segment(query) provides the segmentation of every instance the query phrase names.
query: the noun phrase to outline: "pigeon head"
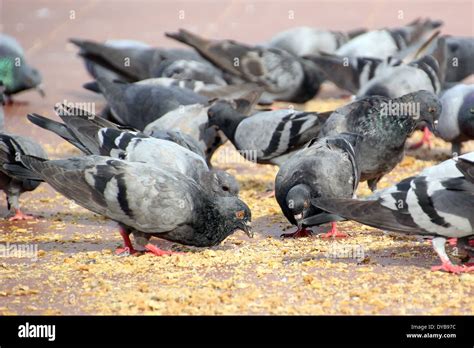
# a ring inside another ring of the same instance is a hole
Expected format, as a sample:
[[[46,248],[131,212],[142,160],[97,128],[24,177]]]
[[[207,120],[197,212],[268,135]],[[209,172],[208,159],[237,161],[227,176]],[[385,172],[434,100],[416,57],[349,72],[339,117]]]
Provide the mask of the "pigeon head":
[[[240,123],[246,116],[241,114],[236,110],[238,106],[235,100],[216,100],[208,110],[208,125],[213,126],[223,131],[226,136],[232,141],[234,140],[235,131]]]
[[[430,91],[422,90],[407,94],[394,100],[401,104],[400,109],[401,111],[403,106],[406,111],[413,110],[407,114],[412,117],[419,123],[426,122],[431,129],[435,131],[442,108],[442,104],[436,95]]]
[[[220,232],[219,234],[222,239],[217,243],[219,243],[228,236],[235,232],[237,230],[242,230],[251,238],[253,237],[253,233],[251,229],[251,212],[249,206],[237,197],[217,197],[215,201],[215,205],[218,210],[220,217],[222,221],[216,229]]]
[[[222,170],[214,169],[206,172],[203,178],[203,186],[210,188],[213,193],[219,196],[224,196],[222,197],[231,196],[238,196],[240,188],[238,183],[236,179],[230,174]]]
[[[308,215],[311,208],[311,193],[310,189],[307,185],[303,184],[299,184],[291,188],[287,194],[286,199],[286,203],[294,218],[299,228],[300,228],[303,221]]]

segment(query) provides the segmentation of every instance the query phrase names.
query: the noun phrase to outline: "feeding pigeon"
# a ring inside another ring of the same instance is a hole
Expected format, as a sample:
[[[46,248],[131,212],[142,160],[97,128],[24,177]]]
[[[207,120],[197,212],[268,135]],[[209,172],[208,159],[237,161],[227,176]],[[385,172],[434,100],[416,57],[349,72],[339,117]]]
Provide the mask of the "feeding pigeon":
[[[341,46],[353,38],[367,31],[363,29],[358,29],[347,32],[332,31],[328,30],[310,27],[295,27],[279,33],[272,38],[268,43],[264,44],[265,47],[270,47],[284,50],[296,56],[302,56],[310,54],[318,55],[322,52],[329,53],[333,53]]]
[[[212,156],[219,146],[225,143],[227,139],[224,134],[208,124],[208,110],[211,105],[194,104],[186,105],[171,111],[146,126],[143,132],[148,135],[153,136],[159,132],[169,130],[178,131],[190,136],[198,142],[200,150],[204,152],[207,163],[210,164]]]
[[[401,65],[403,61],[390,57],[383,59],[360,57],[345,57],[329,54],[324,54],[320,55],[309,55],[302,57],[313,62],[324,72],[327,79],[335,84],[340,88],[344,89],[356,95],[362,86],[366,85],[370,80],[384,72],[391,67]]]
[[[461,37],[447,36],[445,37],[447,49],[447,59],[445,79],[445,84],[452,84],[460,81],[474,73],[474,64],[473,60],[474,54],[474,37]]]
[[[361,181],[367,181],[369,188],[375,191],[378,181],[389,172],[403,159],[405,143],[408,137],[421,122],[425,122],[432,127],[436,124],[441,110],[441,104],[436,96],[432,92],[422,90],[407,94],[399,98],[392,99],[380,96],[374,96],[366,97],[336,109],[324,124],[319,137],[335,135],[342,132],[348,132],[363,135],[360,146],[360,151],[363,155],[360,159]]]
[[[4,93],[8,96],[30,89],[35,89],[39,92],[41,96],[44,96],[44,92],[41,85],[42,79],[41,75],[38,70],[29,65],[26,61],[24,55],[24,51],[18,42],[12,37],[5,34],[0,34],[0,81],[2,81],[5,87]]]
[[[285,237],[302,237],[311,235],[311,231],[307,230],[306,227],[325,223],[332,222],[332,230],[322,237],[339,236],[346,236],[337,231],[335,222],[338,218],[311,205],[311,200],[319,197],[332,198],[351,198],[358,187],[360,173],[357,162],[357,145],[361,136],[354,134],[342,133],[335,136],[319,139],[315,139],[305,148],[299,151],[286,161],[280,168],[275,181],[275,197],[285,216],[293,225],[297,225],[297,232],[281,235]]]
[[[14,164],[18,162],[17,155],[31,155],[40,158],[47,159],[47,155],[40,145],[29,138],[17,135],[8,134],[4,133],[0,133],[0,187],[5,193],[7,197],[7,206],[10,212],[9,221],[24,220],[32,219],[33,216],[23,213],[20,208],[19,198],[22,193],[35,190],[41,184],[41,180],[35,179],[36,175],[27,170],[28,174],[28,178],[21,176],[16,176],[8,171],[3,167],[10,164]]]
[[[290,109],[286,109],[258,112],[248,117],[238,112],[233,104],[226,101],[217,101],[208,111],[209,125],[214,126],[223,132],[241,154],[249,160],[262,164],[282,165],[293,153],[301,148],[319,134],[321,128],[327,118],[331,113],[301,112]]]
[[[58,112],[65,124],[60,123],[36,114],[28,115],[29,120],[45,129],[51,130],[82,150],[87,154],[103,155],[134,162],[141,162],[161,168],[179,172],[196,181],[209,191],[219,195],[238,195],[239,185],[233,176],[221,170],[209,170],[204,158],[189,150],[171,141],[149,137],[141,133],[122,130],[115,128],[102,128],[103,122],[100,118],[83,114],[74,110],[67,112]]]
[[[162,250],[148,242],[154,236],[174,242],[201,247],[217,245],[236,230],[241,229],[250,237],[252,236],[250,228],[251,212],[247,205],[236,197],[222,197],[210,194],[199,184],[180,173],[167,169],[162,169],[143,163],[125,161],[102,156],[90,156],[48,161],[22,155],[21,160],[25,166],[36,173],[57,191],[88,210],[107,217],[119,223],[121,234],[130,253],[135,252],[128,235],[133,233],[136,244],[141,249],[145,249],[158,256],[171,253]]]
[[[147,125],[172,110],[178,109],[180,106],[194,104],[208,104],[208,98],[197,94],[189,90],[171,86],[165,87],[158,85],[151,85],[129,84],[117,82],[112,82],[98,77],[97,81],[101,90],[109,105],[114,116],[121,124],[133,127],[139,130],[143,130]]]
[[[221,101],[215,100],[206,105],[200,104],[194,104],[181,106],[178,108],[167,113],[145,127],[144,133],[153,136],[157,131],[170,130],[179,131],[192,137],[199,142],[200,147],[205,154],[208,165],[213,154],[227,139],[223,132],[216,129],[209,123],[208,112],[209,108]],[[246,115],[251,111],[253,105],[258,99],[261,93],[260,91],[252,91],[238,98],[227,101],[236,107],[239,113]]]
[[[165,87],[170,87],[170,86],[188,89],[201,95],[212,99],[219,98],[234,99],[241,96],[246,92],[261,90],[256,84],[247,83],[236,85],[230,85],[222,86],[214,84],[207,84],[201,81],[172,78],[162,77],[158,78],[152,78],[135,82],[135,84],[152,86],[157,85]],[[99,85],[95,80],[82,85],[86,89],[97,93],[101,93]]]
[[[222,72],[204,59],[200,55],[193,51],[181,49],[167,49],[140,47],[114,47],[109,44],[102,44],[87,40],[71,39],[70,41],[81,49],[79,54],[88,62],[92,62],[108,69],[119,75],[122,81],[133,82],[155,77],[177,77],[187,79],[200,80],[206,83],[222,85],[227,85]],[[92,75],[96,78],[105,76],[96,75],[92,70]]]
[[[408,64],[400,64],[386,68],[379,74],[362,86],[356,96],[361,97],[375,95],[384,96],[392,98],[396,98],[406,94],[420,90],[426,90],[438,94],[441,90],[444,79],[444,68],[445,60],[441,63],[432,55],[427,55]]]
[[[340,47],[335,51],[336,55],[344,57],[365,57],[370,58],[385,59],[399,51],[423,39],[426,34],[442,25],[442,21],[433,21],[429,19],[422,21],[418,19],[403,27],[377,30],[369,31],[357,36]]]
[[[418,176],[406,179],[391,188],[383,190],[375,199],[365,201],[345,199],[321,198],[312,201],[319,208],[334,214],[377,228],[413,235],[433,236],[432,244],[443,265],[433,267],[432,269],[456,273],[474,271],[474,267],[453,265],[445,251],[446,238],[466,238],[474,235],[474,216],[471,208],[474,204],[474,162],[460,158],[456,166],[463,175],[459,177],[437,178],[431,178],[427,176]]]
[[[474,139],[474,85],[466,85],[460,84],[445,91],[440,99],[442,106],[442,110],[437,129],[437,135],[443,139],[452,143],[452,153],[461,154],[461,150],[462,142],[469,140]]]
[[[205,58],[225,71],[249,82],[257,83],[266,90],[262,98],[266,100],[278,100],[299,103],[303,103],[313,98],[317,93],[323,80],[320,70],[311,62],[300,59],[285,51],[273,48],[253,47],[230,40],[211,41],[198,36],[182,28],[178,33],[166,33],[166,36],[177,40],[193,47]]]
[[[437,39],[430,54],[424,56],[408,64],[400,65],[384,69],[382,73],[372,79],[360,89],[357,95],[359,97],[374,95],[379,95],[394,98],[399,97],[405,94],[421,90],[428,90],[438,95],[443,85],[446,68],[447,49],[444,37]],[[409,147],[415,149],[420,147],[426,143],[431,147],[431,134],[425,125],[423,139]]]

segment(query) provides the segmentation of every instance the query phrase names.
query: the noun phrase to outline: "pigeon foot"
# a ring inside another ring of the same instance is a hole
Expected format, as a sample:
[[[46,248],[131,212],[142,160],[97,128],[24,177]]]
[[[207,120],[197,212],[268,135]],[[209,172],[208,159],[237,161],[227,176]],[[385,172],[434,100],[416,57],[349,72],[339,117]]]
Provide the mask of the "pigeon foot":
[[[15,221],[30,220],[35,219],[35,217],[31,215],[23,213],[20,209],[16,209],[15,211],[15,215],[9,218],[8,217],[8,221]]]
[[[330,231],[326,233],[321,235],[321,238],[331,238],[329,237],[338,238],[336,237],[343,238],[348,237],[348,235],[337,230],[337,224],[334,222],[332,222],[331,225],[332,226]]]
[[[458,265],[454,265],[449,261],[444,260],[446,261],[442,261],[442,264],[438,266],[434,266],[430,269],[433,271],[444,271],[450,273],[458,274],[460,273],[473,272],[474,270],[474,266],[470,266],[462,265],[463,266]]]
[[[310,230],[306,228],[299,228],[296,232],[290,233],[281,234],[280,237],[283,238],[299,238],[308,237],[312,236],[313,232]]]
[[[159,248],[152,244],[149,243],[145,245],[145,250],[146,248],[147,252],[152,254],[156,256],[173,255],[178,255],[183,254],[185,253],[169,251],[163,250]]]

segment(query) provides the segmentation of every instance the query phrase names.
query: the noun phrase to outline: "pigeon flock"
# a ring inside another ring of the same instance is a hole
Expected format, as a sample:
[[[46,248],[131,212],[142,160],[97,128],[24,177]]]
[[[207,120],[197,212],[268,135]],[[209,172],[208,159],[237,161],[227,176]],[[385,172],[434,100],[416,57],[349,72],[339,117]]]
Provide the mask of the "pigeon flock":
[[[217,245],[238,229],[252,237],[250,208],[239,196],[239,182],[226,171],[212,167],[211,159],[216,150],[228,140],[243,157],[260,165],[271,164],[280,167],[274,183],[274,196],[287,220],[297,228],[295,232],[282,235],[286,239],[313,235],[312,226],[332,224],[331,230],[320,237],[348,237],[337,230],[337,221],[351,220],[383,230],[429,238],[442,263],[432,269],[455,273],[474,271],[474,200],[474,153],[461,154],[463,142],[474,139],[474,85],[463,84],[462,80],[474,73],[474,38],[441,35],[441,20],[418,19],[401,27],[370,30],[357,28],[346,33],[300,26],[280,33],[257,46],[230,40],[211,40],[184,29],[164,35],[183,44],[182,48],[156,48],[134,40],[113,40],[102,43],[78,38],[71,39],[93,80],[82,87],[103,96],[107,106],[97,114],[69,105],[56,105],[54,109],[61,122],[33,113],[26,116],[30,122],[57,135],[80,150],[84,156],[50,161],[45,151],[33,140],[7,132],[4,128],[4,110],[0,105],[0,188],[6,193],[10,221],[34,218],[20,209],[19,198],[23,192],[34,190],[43,182],[86,209],[117,222],[125,246],[115,252],[122,255],[147,252],[159,256],[175,253],[160,249],[149,242],[151,236],[186,245],[205,247]],[[432,134],[452,143],[452,158],[385,189],[377,190],[377,183],[403,160],[408,137],[417,129],[424,129],[423,141],[416,145],[430,144]],[[0,104],[13,103],[14,94],[31,89],[43,93],[41,74],[26,61],[20,43],[3,33],[0,37]],[[292,107],[276,109],[273,102],[303,103],[317,97],[323,83],[329,82],[353,95],[348,103],[330,112],[300,111]],[[460,264],[453,264],[445,250],[446,240],[456,244],[463,257]],[[357,198],[356,191],[362,181],[374,192],[369,197]]]

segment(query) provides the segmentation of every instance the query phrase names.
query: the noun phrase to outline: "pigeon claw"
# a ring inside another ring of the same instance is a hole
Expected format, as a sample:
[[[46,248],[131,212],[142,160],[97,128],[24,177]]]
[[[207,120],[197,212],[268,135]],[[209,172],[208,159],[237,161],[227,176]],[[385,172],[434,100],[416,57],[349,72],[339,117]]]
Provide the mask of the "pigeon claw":
[[[35,218],[35,217],[31,215],[23,213],[20,209],[16,209],[15,211],[15,215],[9,218],[8,217],[8,221],[14,221],[31,220]]]
[[[283,234],[280,235],[281,238],[299,238],[308,237],[312,236],[313,232],[312,231],[308,229],[303,227],[304,228],[298,228],[296,232]]]
[[[420,148],[425,144],[427,144],[429,149],[433,148],[432,147],[432,138],[430,130],[429,131],[428,127],[424,127],[422,139],[418,142],[414,144],[413,144],[408,148],[412,150]]]
[[[337,230],[337,226],[335,222],[332,222],[331,224],[332,226],[330,231],[326,233],[321,235],[321,238],[331,238],[331,237],[335,238],[340,237],[338,238],[343,238],[348,237],[348,235]]]
[[[120,256],[129,256],[135,254],[136,252],[137,251],[132,248],[131,250],[129,247],[122,247],[124,248],[119,248],[115,250],[115,255]]]
[[[474,272],[474,266],[469,267],[465,265],[459,266],[461,265],[454,265],[449,261],[443,261],[441,265],[437,266],[434,266],[430,269],[433,271],[443,271],[456,274],[470,272]]]
[[[156,256],[173,255],[178,255],[183,254],[185,253],[169,251],[163,250],[150,243],[149,243],[145,245],[145,249],[146,249],[148,253],[150,253]]]

